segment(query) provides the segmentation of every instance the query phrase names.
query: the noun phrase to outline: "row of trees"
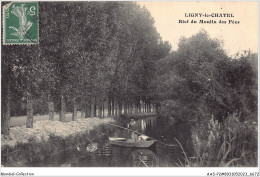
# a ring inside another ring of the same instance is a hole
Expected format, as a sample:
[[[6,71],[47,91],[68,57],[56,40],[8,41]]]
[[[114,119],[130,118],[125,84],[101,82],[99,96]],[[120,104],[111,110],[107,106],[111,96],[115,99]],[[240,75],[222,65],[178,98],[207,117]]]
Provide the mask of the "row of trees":
[[[11,46],[2,46],[2,125],[2,133],[8,135],[9,129],[10,115],[18,115],[25,114],[23,110],[27,111],[27,127],[33,127],[33,113],[45,114],[49,112],[50,121],[54,119],[54,112],[60,112],[60,121],[65,121],[65,111],[73,112],[73,121],[77,116],[77,110],[82,110],[82,117],[104,116],[104,109],[108,110],[107,116],[119,114],[145,111],[149,112],[152,106],[157,106],[160,115],[184,120],[194,118],[200,119],[213,115],[220,120],[226,119],[227,115],[236,112],[240,115],[241,119],[245,118],[256,119],[257,115],[257,55],[248,51],[235,57],[228,57],[223,48],[220,41],[210,38],[206,32],[202,31],[190,38],[182,38],[179,43],[178,50],[168,54],[171,49],[170,43],[162,41],[154,26],[154,21],[149,12],[144,8],[139,7],[135,2],[39,2],[39,31],[40,43],[36,45],[24,46],[15,45]]]
[[[33,114],[34,100],[40,100],[44,103],[48,103],[48,108],[50,120],[54,120],[54,111],[60,112],[60,121],[65,121],[66,105],[71,105],[69,106],[73,113],[73,121],[77,116],[77,110],[80,109],[85,112],[84,117],[89,117],[92,110],[95,117],[97,109],[100,117],[106,105],[108,111],[108,116],[118,113],[119,114],[131,112],[134,106],[136,112],[140,112],[142,102],[146,111],[151,109],[153,88],[151,82],[155,76],[156,61],[166,56],[171,48],[170,43],[162,41],[154,26],[154,21],[147,9],[141,7],[134,2],[39,2],[39,36],[40,40],[39,44],[27,46],[21,46],[17,45],[9,46],[2,46],[2,134],[9,134],[9,129],[10,113],[15,114],[16,110],[10,110],[15,104],[25,103],[27,110],[27,127],[33,127]]]
[[[159,111],[162,116],[175,118],[181,120],[196,120],[208,118],[212,116],[221,121],[227,118],[229,114],[237,113],[242,121],[245,119],[253,121],[257,121],[257,54],[252,54],[249,50],[232,57],[228,56],[222,47],[221,41],[210,38],[206,31],[203,30],[189,38],[183,38],[179,40],[178,50],[171,53],[166,57],[158,61],[157,77],[153,83],[156,90],[154,97],[161,106]]]

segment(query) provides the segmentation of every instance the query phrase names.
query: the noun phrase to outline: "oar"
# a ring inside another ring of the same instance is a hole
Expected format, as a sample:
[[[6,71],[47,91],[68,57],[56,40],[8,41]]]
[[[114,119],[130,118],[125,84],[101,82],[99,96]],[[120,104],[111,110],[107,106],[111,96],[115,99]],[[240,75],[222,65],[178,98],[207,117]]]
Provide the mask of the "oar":
[[[137,134],[141,135],[143,133],[140,133],[134,130],[129,129],[121,126],[109,123],[107,123],[107,124],[120,128],[134,132]]]
[[[134,132],[137,134],[141,135],[143,133],[138,132],[134,130],[132,130],[128,128],[127,128],[117,125],[109,123],[106,124],[108,124],[112,126],[113,126],[127,130]],[[158,142],[168,146],[178,146],[175,144],[168,144],[159,140],[155,139],[151,137],[148,137]]]

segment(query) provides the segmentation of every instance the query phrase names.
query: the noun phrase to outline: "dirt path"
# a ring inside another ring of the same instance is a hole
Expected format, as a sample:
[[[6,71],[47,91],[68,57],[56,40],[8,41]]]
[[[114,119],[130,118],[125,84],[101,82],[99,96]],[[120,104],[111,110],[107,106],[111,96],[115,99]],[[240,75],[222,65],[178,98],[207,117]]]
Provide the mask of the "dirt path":
[[[10,122],[10,126],[12,127],[17,126],[21,126],[26,125],[27,116],[19,116],[17,117],[11,117]],[[49,115],[35,115],[33,116],[34,122],[39,121],[45,120],[49,120]],[[67,121],[71,121],[72,119],[72,113],[68,113],[67,115],[66,113],[66,117]],[[57,121],[59,120],[59,114],[55,114],[54,116],[54,120]],[[78,112],[77,114],[77,118],[82,118],[80,117],[81,113],[81,112]]]
[[[95,126],[98,126],[105,123],[110,123],[114,122],[114,119],[110,118],[102,118],[104,119],[96,118],[86,118],[82,119],[77,119],[76,121],[64,122],[57,121],[43,120],[41,121],[39,120],[35,122],[34,121],[33,128],[26,128],[26,126],[25,125],[21,126],[11,127],[10,130],[10,136],[11,140],[4,139],[2,135],[1,142],[1,146],[7,145],[14,146],[15,146],[15,144],[19,142],[26,143],[30,137],[34,137],[37,141],[41,141],[42,139],[46,140],[48,139],[50,134],[62,137],[66,137],[70,135],[76,134],[83,133],[88,130],[92,130]]]

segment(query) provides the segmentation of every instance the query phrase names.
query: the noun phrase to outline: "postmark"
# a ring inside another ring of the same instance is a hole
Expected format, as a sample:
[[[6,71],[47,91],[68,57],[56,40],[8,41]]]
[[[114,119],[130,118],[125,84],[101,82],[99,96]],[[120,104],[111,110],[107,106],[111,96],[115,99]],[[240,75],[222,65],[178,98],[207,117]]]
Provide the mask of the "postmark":
[[[39,42],[39,32],[38,27],[39,29],[38,16],[38,2],[13,2],[3,6],[3,44],[5,45],[18,44],[38,44]]]

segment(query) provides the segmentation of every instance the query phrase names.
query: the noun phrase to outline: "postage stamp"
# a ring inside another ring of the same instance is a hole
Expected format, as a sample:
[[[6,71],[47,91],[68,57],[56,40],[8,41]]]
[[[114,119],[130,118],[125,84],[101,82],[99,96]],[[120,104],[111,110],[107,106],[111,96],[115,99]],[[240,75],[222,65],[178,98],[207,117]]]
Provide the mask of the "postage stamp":
[[[39,42],[39,32],[38,27],[39,29],[38,16],[38,2],[13,2],[3,6],[3,39],[3,44],[5,45],[16,44],[38,44]]]

